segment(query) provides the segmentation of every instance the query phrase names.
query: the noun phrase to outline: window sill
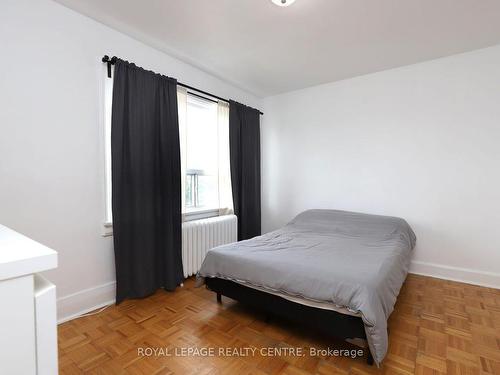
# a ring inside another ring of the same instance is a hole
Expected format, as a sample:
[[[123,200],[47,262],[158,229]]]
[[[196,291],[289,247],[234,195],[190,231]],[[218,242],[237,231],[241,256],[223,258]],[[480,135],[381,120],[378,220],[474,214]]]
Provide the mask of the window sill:
[[[102,237],[108,237],[113,235],[113,226],[111,222],[105,222],[103,223],[102,232]]]
[[[219,216],[219,209],[217,208],[213,208],[211,209],[194,209],[187,212],[183,214],[183,222],[192,221],[208,218],[213,217]]]

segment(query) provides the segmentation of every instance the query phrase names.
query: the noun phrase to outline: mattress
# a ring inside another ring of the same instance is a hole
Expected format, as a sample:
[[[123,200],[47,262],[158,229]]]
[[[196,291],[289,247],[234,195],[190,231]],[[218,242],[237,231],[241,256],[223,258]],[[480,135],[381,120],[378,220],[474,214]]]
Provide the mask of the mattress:
[[[387,320],[393,309],[398,294],[408,272],[411,256],[416,240],[415,234],[405,220],[399,218],[332,210],[309,210],[300,214],[282,228],[252,239],[218,247],[208,252],[199,272],[199,277],[217,277],[238,282],[267,292],[280,293],[288,299],[297,298],[303,301],[321,303],[324,307],[328,305],[358,314],[363,320],[369,348],[378,366],[386,355],[388,343],[387,330]]]

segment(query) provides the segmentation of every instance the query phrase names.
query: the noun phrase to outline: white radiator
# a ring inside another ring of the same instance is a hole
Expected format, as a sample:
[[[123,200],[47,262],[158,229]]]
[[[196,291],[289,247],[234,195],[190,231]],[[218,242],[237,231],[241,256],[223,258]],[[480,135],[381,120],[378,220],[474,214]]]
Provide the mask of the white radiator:
[[[197,220],[183,223],[182,228],[182,257],[184,277],[188,277],[198,272],[208,250],[217,246],[237,241],[237,217],[234,215],[225,215],[210,218]]]

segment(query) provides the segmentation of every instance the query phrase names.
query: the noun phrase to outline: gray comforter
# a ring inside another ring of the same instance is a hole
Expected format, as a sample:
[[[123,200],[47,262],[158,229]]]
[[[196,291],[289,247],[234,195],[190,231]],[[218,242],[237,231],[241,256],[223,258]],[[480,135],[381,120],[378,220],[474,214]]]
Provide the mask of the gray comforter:
[[[268,290],[296,296],[315,301],[328,302],[361,314],[365,327],[369,348],[378,366],[386,354],[388,345],[387,320],[393,310],[395,302],[408,271],[411,253],[416,241],[415,234],[405,220],[399,218],[330,210],[309,210],[300,214],[283,228],[252,239],[218,247],[209,251],[199,272],[198,277],[217,277],[240,282]]]

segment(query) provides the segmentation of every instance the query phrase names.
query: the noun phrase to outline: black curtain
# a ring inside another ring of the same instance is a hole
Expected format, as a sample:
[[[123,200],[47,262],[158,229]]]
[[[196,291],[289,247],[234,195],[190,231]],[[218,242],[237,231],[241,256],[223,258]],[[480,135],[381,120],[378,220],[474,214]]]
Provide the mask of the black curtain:
[[[229,127],[231,176],[234,208],[235,213],[238,218],[238,240],[244,240],[257,236],[261,234],[261,187],[260,164],[260,116],[259,111],[236,102],[230,101]]]
[[[118,59],[115,65],[112,110],[111,152],[112,156],[112,208],[114,245],[117,285],[116,300],[118,304],[126,298],[138,298],[148,296],[160,288],[172,290],[183,281],[181,250],[181,171],[176,80],[142,69],[131,63]]]

